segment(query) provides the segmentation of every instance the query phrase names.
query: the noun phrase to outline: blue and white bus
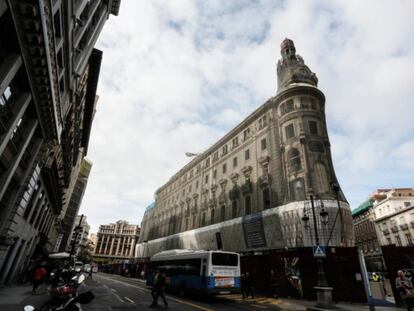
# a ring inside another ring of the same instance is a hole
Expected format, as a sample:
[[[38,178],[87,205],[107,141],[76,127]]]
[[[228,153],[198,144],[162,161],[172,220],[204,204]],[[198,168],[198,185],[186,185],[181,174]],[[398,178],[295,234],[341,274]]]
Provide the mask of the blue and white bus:
[[[227,294],[240,292],[240,259],[239,254],[233,252],[217,251],[193,250],[169,250],[155,254],[150,260],[149,270],[147,274],[147,285],[151,286],[154,273],[158,270],[166,275],[166,289],[177,292],[181,295],[192,293],[201,294]]]

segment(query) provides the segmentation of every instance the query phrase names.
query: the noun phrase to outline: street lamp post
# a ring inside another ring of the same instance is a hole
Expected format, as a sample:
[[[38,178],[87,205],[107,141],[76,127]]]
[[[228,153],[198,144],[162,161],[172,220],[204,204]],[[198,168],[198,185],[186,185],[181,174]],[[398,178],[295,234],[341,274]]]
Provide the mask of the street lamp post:
[[[317,295],[317,301],[315,307],[323,309],[331,309],[336,308],[332,298],[332,292],[333,288],[329,286],[328,281],[327,283],[326,275],[323,264],[323,256],[316,256],[314,253],[314,257],[316,257],[317,269],[317,283],[315,287]],[[319,249],[322,245],[320,244],[318,227],[315,208],[314,199],[313,195],[310,195],[311,206],[311,210],[313,222],[313,226],[315,237],[315,241],[316,249]],[[321,225],[328,225],[328,213],[325,209],[322,201],[320,199],[320,210],[319,214],[321,222]],[[309,224],[310,219],[305,209],[302,219],[305,224],[305,228],[310,229]]]

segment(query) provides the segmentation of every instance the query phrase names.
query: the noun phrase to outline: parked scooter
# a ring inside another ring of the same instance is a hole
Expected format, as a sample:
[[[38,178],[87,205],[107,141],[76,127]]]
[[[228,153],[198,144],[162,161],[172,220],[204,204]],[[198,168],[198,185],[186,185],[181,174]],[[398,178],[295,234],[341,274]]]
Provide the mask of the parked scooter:
[[[83,274],[79,276],[75,276],[72,280],[77,284],[75,285],[70,285],[75,287],[69,290],[70,286],[64,287],[59,291],[58,296],[54,296],[47,302],[38,309],[33,306],[29,305],[24,307],[24,311],[78,311],[82,310],[80,304],[87,304],[94,299],[94,294],[90,291],[77,295],[77,287],[85,280],[85,276]]]

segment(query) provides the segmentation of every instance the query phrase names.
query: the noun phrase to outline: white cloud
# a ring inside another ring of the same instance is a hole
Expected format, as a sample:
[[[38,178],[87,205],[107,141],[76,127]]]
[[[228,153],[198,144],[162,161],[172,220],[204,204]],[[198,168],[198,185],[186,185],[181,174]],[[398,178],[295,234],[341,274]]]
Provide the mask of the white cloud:
[[[88,157],[92,159],[94,164],[82,209],[95,231],[99,224],[124,219],[139,224],[146,205],[152,202],[154,191],[190,160],[183,155],[187,151],[198,152],[207,148],[259,106],[276,93],[276,62],[280,58],[279,45],[286,36],[294,40],[299,54],[303,56],[306,63],[318,76],[321,90],[325,93],[327,118],[336,172],[346,195],[354,207],[377,187],[413,186],[414,169],[411,159],[414,142],[411,101],[414,95],[411,85],[414,80],[414,22],[410,15],[414,10],[414,2],[365,1],[361,2],[338,1],[146,1],[122,0],[119,17],[110,16],[97,45],[104,53],[98,92],[100,99],[91,137]]]

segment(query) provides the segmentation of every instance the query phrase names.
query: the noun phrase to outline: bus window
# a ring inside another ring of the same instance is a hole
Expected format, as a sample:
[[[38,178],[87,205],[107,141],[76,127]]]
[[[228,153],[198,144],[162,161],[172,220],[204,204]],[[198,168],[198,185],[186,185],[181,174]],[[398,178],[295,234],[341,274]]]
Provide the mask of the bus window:
[[[224,253],[213,252],[212,255],[212,265],[215,266],[238,266],[238,255],[234,254]]]

